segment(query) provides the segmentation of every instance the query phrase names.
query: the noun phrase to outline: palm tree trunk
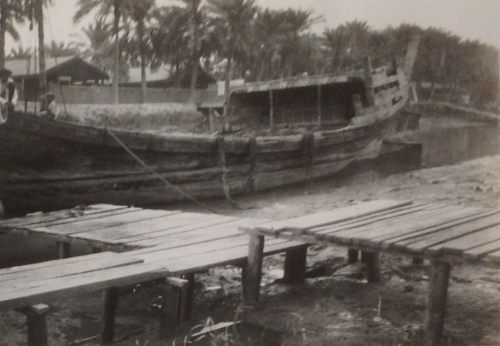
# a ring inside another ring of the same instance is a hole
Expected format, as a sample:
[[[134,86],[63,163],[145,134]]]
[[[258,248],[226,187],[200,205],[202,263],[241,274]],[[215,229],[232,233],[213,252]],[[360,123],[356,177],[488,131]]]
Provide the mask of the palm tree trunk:
[[[200,4],[200,0],[193,0],[190,4],[190,20],[191,46],[192,51],[191,52],[191,69],[190,92],[192,101],[194,101],[198,74],[199,57],[200,43],[200,38],[199,27],[196,18],[198,13],[198,9]]]
[[[39,88],[40,96],[45,95],[47,91],[46,78],[45,48],[44,41],[44,32],[43,11],[43,7],[42,0],[37,0],[36,3],[35,14],[36,12],[36,19],[38,27],[38,34],[39,56]]]
[[[143,42],[144,34],[144,18],[137,22],[137,31],[139,43],[140,58],[141,72],[141,104],[146,103],[147,99],[147,92],[146,69],[146,61],[144,49],[144,40]]]
[[[224,116],[227,116],[229,111],[230,83],[231,77],[232,79],[233,59],[233,49],[231,49],[231,53],[229,57],[228,58],[226,66],[225,84],[224,97],[224,107],[223,111]]]
[[[7,11],[6,2],[2,0],[0,7],[0,68],[4,68],[5,66],[5,47],[6,27],[6,23]]]
[[[119,104],[119,84],[120,62],[120,57],[119,34],[120,9],[120,0],[114,0],[114,16],[113,31],[115,40],[114,43],[114,63],[113,82],[113,86],[114,104]]]

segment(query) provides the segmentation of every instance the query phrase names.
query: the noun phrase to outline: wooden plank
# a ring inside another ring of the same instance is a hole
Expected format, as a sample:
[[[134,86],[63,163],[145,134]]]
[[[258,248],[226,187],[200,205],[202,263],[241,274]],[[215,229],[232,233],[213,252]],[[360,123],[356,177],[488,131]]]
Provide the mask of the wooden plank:
[[[159,230],[150,234],[146,234],[144,235],[140,234],[133,236],[128,237],[121,240],[124,244],[132,244],[137,242],[155,239],[165,238],[171,235],[180,234],[190,232],[195,230],[208,229],[215,226],[219,226],[223,227],[227,223],[232,221],[236,218],[222,217],[218,215],[209,215],[203,217],[198,220],[195,218],[190,219],[193,222],[180,222],[177,224],[173,223],[171,227],[167,226],[167,228]]]
[[[164,249],[200,243],[215,239],[231,237],[239,234],[237,229],[240,224],[238,220],[220,226],[203,229],[199,229],[188,232],[173,234],[160,238],[155,238],[134,242],[127,243],[130,245],[141,247],[158,246]]]
[[[378,231],[383,231],[387,232],[388,229],[397,228],[402,224],[414,222],[414,220],[423,217],[421,216],[436,215],[442,213],[445,208],[431,209],[427,209],[429,206],[422,205],[415,208],[403,208],[395,210],[391,213],[386,213],[382,215],[376,214],[370,218],[366,218],[358,222],[353,222],[347,225],[341,224],[330,227],[326,226],[318,229],[312,229],[306,233],[314,236],[323,237],[326,239],[330,239],[330,235],[334,235],[336,237],[355,237],[359,234],[361,237],[364,233],[369,232],[374,233]]]
[[[445,251],[450,248],[453,251],[465,251],[472,248],[479,246],[484,245],[498,241],[500,241],[500,227],[497,225],[479,231],[475,233],[465,235],[465,236],[441,243],[437,245],[427,248],[427,251]]]
[[[385,220],[397,217],[397,216],[419,211],[425,208],[429,208],[430,205],[422,204],[412,204],[407,206],[406,206],[395,209],[391,209],[371,214],[365,215],[360,215],[359,217],[340,222],[334,225],[329,225],[318,227],[311,228],[307,230],[306,229],[306,233],[315,234],[319,234],[328,233],[332,231],[339,230],[350,229],[356,229],[362,226],[369,225],[381,220]]]
[[[26,306],[74,296],[93,292],[112,287],[117,287],[134,284],[141,282],[165,277],[169,275],[168,269],[163,266],[156,264],[149,264],[140,263],[132,265],[87,273],[75,276],[60,278],[45,281],[43,286],[33,288],[21,289],[15,291],[4,293],[0,296],[0,310],[10,310]]]
[[[377,224],[372,228],[365,228],[357,232],[356,231],[349,235],[355,245],[378,246],[381,242],[379,239],[384,236],[398,232],[406,234],[430,228],[436,225],[437,222],[444,222],[447,220],[452,220],[459,214],[461,215],[466,211],[462,210],[457,210],[457,208],[444,208],[433,213],[425,213],[414,215],[410,218],[399,218],[392,222]],[[337,233],[334,236],[343,236],[345,232]]]
[[[495,214],[456,226],[444,229],[440,231],[425,235],[416,238],[398,242],[398,244],[403,245],[412,249],[423,250],[438,244],[470,234],[492,226],[500,224],[500,214]]]
[[[159,232],[164,232],[192,223],[201,222],[207,219],[212,219],[218,217],[215,215],[208,215],[197,213],[181,213],[177,214],[171,214],[161,217],[152,219],[148,219],[126,224],[109,227],[76,234],[75,236],[83,239],[105,241],[111,243],[124,243],[128,240],[141,239],[150,237]]]
[[[0,269],[0,280],[6,275],[10,275],[18,273],[31,272],[36,272],[40,270],[48,269],[48,271],[55,271],[55,268],[61,265],[62,261],[58,260],[53,260],[51,261],[46,261],[38,263],[20,266]],[[88,261],[90,259],[98,261],[105,258],[117,257],[121,255],[111,252],[103,252],[99,254],[94,254],[74,257],[68,258],[64,260],[64,264],[69,265],[73,263],[76,263]]]
[[[276,221],[258,225],[259,230],[264,229],[271,230],[274,232],[280,232],[286,228],[303,229],[330,225],[362,216],[371,214],[390,209],[406,206],[411,204],[411,201],[405,201],[379,200],[375,201],[365,202],[350,206],[319,213],[294,218],[280,221]],[[241,228],[241,231],[249,233],[255,232],[254,230],[255,226],[251,224],[248,224]]]
[[[54,279],[80,275],[85,273],[89,273],[114,268],[126,266],[143,262],[143,260],[138,258],[134,258],[125,254],[117,256],[95,260],[90,257],[88,261],[68,264],[61,264],[60,266],[21,272],[19,273],[5,274],[0,276],[0,287],[2,287],[2,292],[6,292],[19,289],[38,287],[44,285],[45,281]]]
[[[83,209],[78,207],[77,208],[45,213],[34,213],[21,217],[0,221],[0,228],[23,227],[38,225],[41,225],[47,222],[51,222],[66,219],[70,219],[84,215],[92,215],[109,212],[117,210],[130,208],[127,206],[120,206],[104,204],[94,204]]]
[[[82,220],[82,219],[77,220],[69,224],[66,223],[44,227],[31,228],[31,230],[50,234],[65,235],[75,234],[83,232],[111,227],[144,220],[157,218],[182,212],[178,211],[147,210],[142,209],[132,212],[108,215],[98,218]]]
[[[438,231],[444,228],[456,226],[484,216],[494,214],[490,211],[485,213],[478,209],[472,208],[463,208],[449,213],[444,217],[442,217],[435,221],[435,226],[425,229],[416,229],[406,226],[404,230],[396,230],[392,233],[385,234],[373,239],[373,241],[392,243],[420,236],[429,233]]]
[[[174,247],[172,246],[173,236],[177,239],[175,246],[179,246],[191,244],[201,241],[206,241],[210,239],[222,238],[230,236],[233,232],[236,236],[238,232],[238,227],[241,223],[247,221],[244,219],[238,219],[234,218],[233,220],[222,223],[219,221],[206,223],[204,227],[197,225],[182,227],[182,232],[177,232],[173,235],[168,235],[164,237],[152,238],[146,241],[132,242],[128,243],[129,245],[149,247],[154,245],[156,249],[168,249]],[[147,249],[140,250],[136,250],[134,253],[146,253],[150,251]],[[200,236],[203,240],[197,239],[190,238],[194,235]]]
[[[466,259],[476,260],[483,257],[490,255],[498,251],[500,251],[500,240],[490,242],[486,244],[468,249],[464,251],[464,255]]]

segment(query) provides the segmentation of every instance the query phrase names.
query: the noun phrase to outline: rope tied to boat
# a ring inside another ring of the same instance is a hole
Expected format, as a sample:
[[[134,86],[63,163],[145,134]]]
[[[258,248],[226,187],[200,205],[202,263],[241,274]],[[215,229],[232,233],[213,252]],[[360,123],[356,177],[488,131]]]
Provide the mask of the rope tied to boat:
[[[211,212],[216,214],[220,214],[219,212],[207,205],[203,203],[187,193],[179,187],[171,183],[150,167],[129,148],[109,129],[105,127],[106,132],[135,160],[148,171],[168,186],[176,191],[181,195],[194,203],[199,206]]]

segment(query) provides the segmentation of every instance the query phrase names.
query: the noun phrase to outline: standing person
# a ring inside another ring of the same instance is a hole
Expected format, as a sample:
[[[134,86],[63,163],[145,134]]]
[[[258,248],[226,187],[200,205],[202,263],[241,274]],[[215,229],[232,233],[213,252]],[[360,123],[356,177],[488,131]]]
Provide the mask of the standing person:
[[[49,92],[45,95],[45,99],[41,106],[40,112],[41,111],[40,115],[43,117],[53,120],[57,119],[57,118],[59,114],[59,108],[55,100],[55,96],[53,92]]]
[[[4,68],[0,70],[0,124],[6,121],[9,113],[13,111],[17,102],[18,98],[18,94],[13,79],[10,77],[12,73],[10,70]]]

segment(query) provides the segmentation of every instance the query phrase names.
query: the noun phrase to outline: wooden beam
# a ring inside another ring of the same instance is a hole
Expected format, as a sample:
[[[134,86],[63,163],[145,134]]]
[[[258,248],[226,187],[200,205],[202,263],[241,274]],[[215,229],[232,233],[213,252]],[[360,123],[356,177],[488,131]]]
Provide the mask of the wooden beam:
[[[110,344],[114,341],[115,323],[115,319],[116,311],[118,304],[118,287],[113,287],[108,289],[104,290],[103,299],[104,303],[103,316],[103,327],[101,335],[101,344],[104,345]]]
[[[48,346],[48,336],[47,323],[46,318],[50,308],[44,304],[38,304],[22,310],[26,313],[27,325],[27,332],[28,346]]]
[[[257,304],[259,300],[261,276],[262,274],[262,266],[264,242],[264,236],[258,235],[250,235],[248,255],[244,285],[245,285],[244,292],[244,304]]]
[[[284,273],[283,282],[293,284],[299,284],[304,282],[305,278],[306,266],[307,251],[308,245],[303,246],[292,250],[286,251],[284,269]]]
[[[439,346],[442,337],[446,311],[447,295],[451,266],[448,262],[435,261],[431,261],[431,275],[429,284],[430,288],[427,310],[427,329],[429,341],[432,346]]]
[[[379,257],[379,253],[377,252],[367,251],[363,251],[366,262],[367,270],[367,278],[369,282],[380,282],[381,280],[380,269]]]
[[[58,255],[59,259],[64,259],[69,257],[70,255],[70,243],[66,242],[62,242],[58,241],[57,244],[58,251]]]

